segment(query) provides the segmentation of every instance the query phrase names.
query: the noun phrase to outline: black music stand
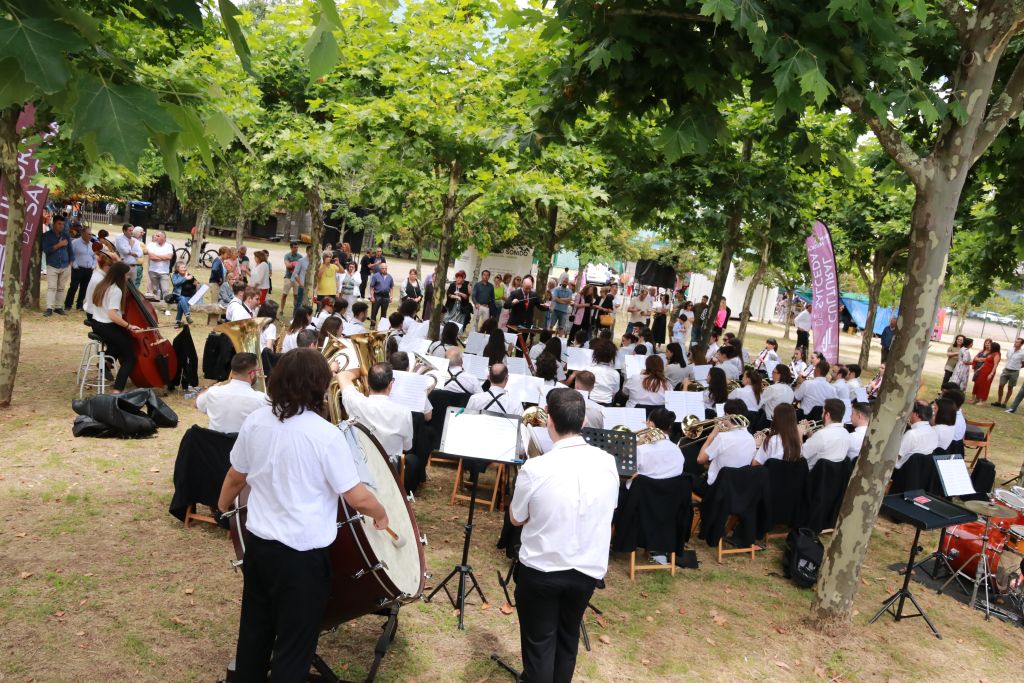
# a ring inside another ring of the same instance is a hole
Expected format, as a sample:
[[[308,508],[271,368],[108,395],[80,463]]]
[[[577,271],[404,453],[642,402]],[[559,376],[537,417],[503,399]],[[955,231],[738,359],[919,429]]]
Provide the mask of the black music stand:
[[[464,631],[465,599],[468,590],[478,593],[483,603],[488,603],[477,579],[468,562],[478,488],[479,469],[475,467],[468,467],[471,478],[471,491],[466,523],[464,527],[464,544],[460,563],[432,590],[425,600],[428,604],[439,591],[444,590],[453,607],[458,610],[458,628]],[[496,413],[470,411],[450,406],[446,415],[440,450],[436,451],[437,456],[461,460],[465,459],[483,463],[514,464],[523,462],[514,458],[498,457],[489,458],[482,456],[448,452],[444,450],[449,436],[449,428],[459,415],[485,415],[515,422],[516,428],[516,441],[513,447],[513,457],[521,451],[521,435],[520,430],[521,420],[519,416]],[[458,575],[458,588],[454,596],[448,587],[448,582]],[[494,443],[496,434],[489,441],[481,444],[493,449],[501,450],[501,446]]]
[[[887,496],[883,499],[882,508],[898,521],[910,524],[915,527],[915,536],[912,544],[902,587],[895,593],[884,601],[882,608],[876,613],[868,623],[873,624],[886,612],[890,613],[896,621],[921,616],[938,639],[942,637],[912,594],[909,588],[917,553],[922,549],[919,545],[920,535],[923,530],[943,529],[949,526],[976,520],[976,516],[969,511],[938,499],[919,489]],[[917,614],[903,614],[904,606],[908,599],[917,610]]]
[[[958,454],[941,454],[932,456],[936,467],[936,475],[947,499],[957,496],[969,495],[975,493],[963,456]],[[956,573],[949,562],[949,558],[942,550],[945,543],[946,529],[941,528],[937,549],[913,565],[913,569],[921,568],[934,580],[951,576]],[[923,569],[924,565],[934,558],[934,564],[930,573]],[[940,575],[940,569],[946,573]],[[908,570],[904,569],[901,574]]]

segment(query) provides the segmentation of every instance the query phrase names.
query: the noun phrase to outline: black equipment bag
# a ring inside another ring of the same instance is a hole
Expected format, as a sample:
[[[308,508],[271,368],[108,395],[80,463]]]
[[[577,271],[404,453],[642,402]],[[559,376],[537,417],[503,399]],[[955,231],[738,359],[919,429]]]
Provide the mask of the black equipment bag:
[[[824,547],[813,530],[805,528],[791,530],[787,538],[787,546],[783,555],[783,571],[785,576],[802,588],[812,588],[816,582],[824,553]]]

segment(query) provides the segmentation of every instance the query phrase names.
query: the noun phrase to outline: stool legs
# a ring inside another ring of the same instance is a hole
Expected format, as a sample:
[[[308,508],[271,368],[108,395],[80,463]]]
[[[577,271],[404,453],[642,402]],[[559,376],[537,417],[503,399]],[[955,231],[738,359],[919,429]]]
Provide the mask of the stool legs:
[[[98,342],[91,341],[86,345],[78,373],[79,395],[80,399],[84,397],[87,388],[93,388],[97,390],[97,394],[105,394],[107,386],[107,381],[106,377],[108,356],[106,355],[104,346]],[[95,372],[95,377],[90,377],[91,372]]]

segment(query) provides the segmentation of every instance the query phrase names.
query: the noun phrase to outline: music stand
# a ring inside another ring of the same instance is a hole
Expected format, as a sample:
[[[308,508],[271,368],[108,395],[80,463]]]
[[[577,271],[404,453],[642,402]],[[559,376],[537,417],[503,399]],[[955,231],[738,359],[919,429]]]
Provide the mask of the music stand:
[[[436,455],[442,457],[486,463],[519,464],[523,462],[518,456],[522,449],[520,429],[521,421],[520,416],[480,411],[467,411],[461,408],[449,407],[446,413],[441,445]],[[461,560],[445,578],[426,597],[425,602],[430,602],[437,593],[443,589],[452,604],[458,611],[458,629],[464,630],[465,604],[467,589],[478,593],[483,603],[487,602],[479,583],[468,562],[478,488],[479,468],[468,467],[471,479],[471,491],[467,518],[464,528],[464,542]],[[454,596],[447,584],[458,575],[458,589]],[[508,443],[509,425],[514,425],[515,433],[511,447]],[[483,429],[486,437],[473,439],[471,435]]]
[[[868,623],[873,624],[886,612],[890,613],[896,621],[916,617],[922,617],[937,638],[943,638],[912,594],[909,588],[922,531],[942,528],[975,520],[977,516],[967,510],[935,498],[919,489],[898,494],[889,495],[883,499],[882,508],[899,521],[910,524],[915,527],[915,536],[912,544],[902,587],[883,602],[883,606]],[[904,606],[908,599],[917,610],[917,614],[903,614]]]
[[[933,456],[937,475],[947,499],[957,496],[969,495],[975,493],[963,456],[958,454],[942,454]],[[934,580],[947,577],[956,573],[949,562],[949,558],[942,550],[945,542],[946,528],[941,528],[937,549],[915,564],[912,569],[922,568],[929,561],[934,558],[935,562],[931,572],[926,572]],[[940,577],[940,569],[945,571]],[[899,573],[905,573],[905,569]]]

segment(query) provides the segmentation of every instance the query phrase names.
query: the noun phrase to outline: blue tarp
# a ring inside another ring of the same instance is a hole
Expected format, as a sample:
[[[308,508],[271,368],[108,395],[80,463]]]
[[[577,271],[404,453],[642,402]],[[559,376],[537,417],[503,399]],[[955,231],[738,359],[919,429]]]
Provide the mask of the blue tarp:
[[[850,313],[855,323],[860,330],[866,326],[868,311],[868,302],[853,297],[841,296],[840,300]],[[874,325],[874,334],[879,335],[889,323],[890,319],[894,313],[893,308],[878,306],[876,310]],[[812,303],[812,298],[810,290],[796,290],[796,296],[808,303]]]

